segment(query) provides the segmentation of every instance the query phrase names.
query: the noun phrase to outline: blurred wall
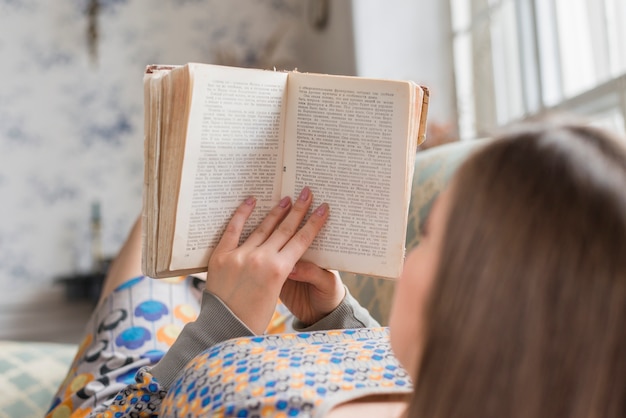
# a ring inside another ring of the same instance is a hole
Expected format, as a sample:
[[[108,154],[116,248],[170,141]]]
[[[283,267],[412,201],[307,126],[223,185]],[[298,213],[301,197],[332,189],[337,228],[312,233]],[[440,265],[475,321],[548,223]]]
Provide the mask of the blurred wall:
[[[87,0],[55,2],[40,0],[0,0],[0,338],[7,328],[19,326],[7,313],[20,312],[19,306],[37,306],[60,290],[51,284],[56,276],[86,269],[90,266],[90,212],[93,201],[101,203],[104,254],[115,254],[140,209],[143,177],[143,103],[142,78],[145,65],[155,63],[181,64],[190,61],[213,62],[231,61],[239,65],[254,66],[258,64],[291,67],[298,64],[302,9],[299,0],[167,0],[156,2],[149,0],[101,0],[97,21],[96,56],[89,53]],[[267,47],[273,43],[277,46],[270,51]]]
[[[444,124],[456,125],[455,119],[454,82],[452,59],[451,28],[450,30],[448,0],[431,1],[427,0],[354,0],[353,5],[356,73],[361,76],[400,79],[410,79],[429,87],[431,95],[429,110],[429,121]]]

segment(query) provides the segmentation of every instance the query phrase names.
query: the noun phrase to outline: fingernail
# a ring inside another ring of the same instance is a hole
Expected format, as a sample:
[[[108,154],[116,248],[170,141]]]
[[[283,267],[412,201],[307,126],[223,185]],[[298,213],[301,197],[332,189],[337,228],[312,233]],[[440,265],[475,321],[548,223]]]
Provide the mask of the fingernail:
[[[308,186],[305,186],[302,190],[299,196],[299,200],[304,201],[305,201],[309,198],[310,192],[310,190]]]
[[[286,208],[290,205],[291,201],[290,197],[285,197],[279,202],[279,206],[282,208]]]
[[[289,275],[291,276],[295,274],[296,272],[296,267],[295,265]]]
[[[256,200],[253,196],[249,197],[245,200],[245,204],[250,206],[254,205]]]
[[[324,203],[318,207],[315,211],[314,213],[319,216],[324,216],[328,210],[328,204],[326,203]]]

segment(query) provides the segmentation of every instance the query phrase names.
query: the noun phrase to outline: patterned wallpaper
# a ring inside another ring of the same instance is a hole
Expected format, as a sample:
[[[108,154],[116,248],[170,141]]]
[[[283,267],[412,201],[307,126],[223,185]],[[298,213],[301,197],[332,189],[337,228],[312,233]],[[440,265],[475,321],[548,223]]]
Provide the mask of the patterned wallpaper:
[[[0,0],[0,305],[10,302],[17,304],[34,298],[33,294],[43,292],[56,276],[88,268],[90,264],[89,220],[92,202],[100,202],[104,253],[112,255],[117,251],[129,227],[140,211],[143,168],[143,111],[142,78],[144,66],[154,63],[214,62],[227,60],[252,67],[259,62],[295,67],[298,63],[298,31],[301,9],[299,0],[101,0],[97,20],[97,60],[90,59],[87,33],[89,0],[50,1],[40,0]],[[280,37],[276,50],[269,54],[264,48],[275,39],[278,33]]]

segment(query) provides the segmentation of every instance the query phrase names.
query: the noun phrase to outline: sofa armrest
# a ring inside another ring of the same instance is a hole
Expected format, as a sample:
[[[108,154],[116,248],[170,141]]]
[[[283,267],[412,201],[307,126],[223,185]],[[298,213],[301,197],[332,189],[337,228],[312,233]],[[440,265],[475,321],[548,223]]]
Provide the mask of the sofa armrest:
[[[0,341],[0,387],[2,391],[0,398],[0,411],[9,417],[44,416],[51,404],[54,395],[67,373],[78,348],[78,345],[52,343]]]

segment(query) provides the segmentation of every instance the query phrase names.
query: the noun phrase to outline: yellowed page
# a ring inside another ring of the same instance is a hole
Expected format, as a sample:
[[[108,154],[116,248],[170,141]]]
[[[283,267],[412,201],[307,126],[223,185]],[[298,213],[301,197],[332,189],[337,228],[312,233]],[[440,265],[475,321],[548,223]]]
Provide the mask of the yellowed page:
[[[249,221],[246,234],[250,232],[280,199],[282,144],[284,120],[283,110],[287,77],[286,73],[198,64],[189,64],[193,80],[193,94],[185,147],[185,158],[176,216],[176,221],[170,270],[193,268],[206,266],[210,253],[217,243],[225,226],[236,208],[247,196],[254,195],[257,199],[257,207],[253,216]]]
[[[304,258],[322,266],[345,271],[392,278],[398,277],[401,271],[404,255],[410,185],[416,138],[412,138],[415,88],[410,82],[291,73],[288,88],[288,107],[285,135],[285,169],[283,181],[283,194],[295,196],[304,185],[310,186],[314,194],[314,207],[326,201],[330,206],[330,219]]]

